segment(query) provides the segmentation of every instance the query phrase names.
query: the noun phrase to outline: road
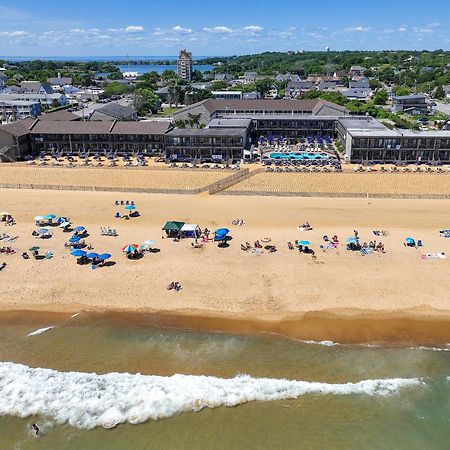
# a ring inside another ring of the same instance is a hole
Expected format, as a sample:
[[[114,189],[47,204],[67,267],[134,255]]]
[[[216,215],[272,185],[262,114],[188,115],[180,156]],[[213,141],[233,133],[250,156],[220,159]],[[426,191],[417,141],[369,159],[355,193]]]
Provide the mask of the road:
[[[440,112],[450,115],[450,103],[448,103],[446,104],[436,100],[434,100],[432,101],[436,103],[435,109]]]

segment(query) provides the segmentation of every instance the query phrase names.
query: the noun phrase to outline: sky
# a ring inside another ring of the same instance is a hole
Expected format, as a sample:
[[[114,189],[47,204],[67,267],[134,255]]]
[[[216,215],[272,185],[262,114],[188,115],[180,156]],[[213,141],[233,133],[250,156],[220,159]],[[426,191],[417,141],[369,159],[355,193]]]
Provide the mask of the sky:
[[[257,53],[268,51],[309,50],[325,50],[327,46],[332,50],[397,50],[450,49],[450,0],[327,0],[208,0],[72,0],[68,2],[49,0],[26,0],[18,1],[0,0],[0,55],[7,56],[140,56],[163,56],[176,55],[181,48],[186,48],[198,56],[221,56]]]

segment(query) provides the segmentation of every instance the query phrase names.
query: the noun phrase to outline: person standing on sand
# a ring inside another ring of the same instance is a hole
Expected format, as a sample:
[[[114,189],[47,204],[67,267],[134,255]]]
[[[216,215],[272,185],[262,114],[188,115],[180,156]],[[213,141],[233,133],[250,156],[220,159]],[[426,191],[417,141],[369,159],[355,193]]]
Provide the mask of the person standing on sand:
[[[32,427],[36,435],[39,436],[40,432],[40,430],[38,426],[34,423],[33,422]]]

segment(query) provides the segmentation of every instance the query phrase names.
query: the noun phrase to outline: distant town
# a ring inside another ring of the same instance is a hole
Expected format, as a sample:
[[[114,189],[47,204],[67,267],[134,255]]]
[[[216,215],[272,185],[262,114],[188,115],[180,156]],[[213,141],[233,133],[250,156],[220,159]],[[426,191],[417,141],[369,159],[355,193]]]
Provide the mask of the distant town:
[[[313,52],[298,51],[195,60],[191,52],[181,49],[176,64],[176,69],[152,70],[152,64],[145,64],[145,71],[125,70],[121,62],[0,61],[0,158],[5,161],[19,160],[51,152],[138,152],[161,157],[166,163],[218,161],[230,163],[268,160],[261,148],[284,144],[293,145],[310,138],[333,142],[334,157],[355,163],[381,162],[450,162],[450,51]]]

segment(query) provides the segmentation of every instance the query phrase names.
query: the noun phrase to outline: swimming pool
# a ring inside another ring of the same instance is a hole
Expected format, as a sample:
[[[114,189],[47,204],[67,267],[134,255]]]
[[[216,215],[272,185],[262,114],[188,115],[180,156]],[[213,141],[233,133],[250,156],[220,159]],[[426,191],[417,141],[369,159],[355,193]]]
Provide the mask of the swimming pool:
[[[318,160],[329,159],[329,154],[325,153],[291,152],[287,153],[272,153],[268,156],[272,159],[286,159],[307,160]]]

